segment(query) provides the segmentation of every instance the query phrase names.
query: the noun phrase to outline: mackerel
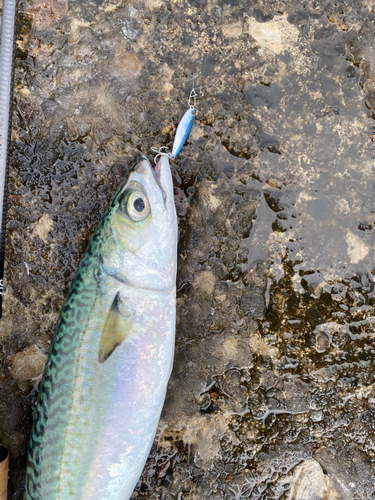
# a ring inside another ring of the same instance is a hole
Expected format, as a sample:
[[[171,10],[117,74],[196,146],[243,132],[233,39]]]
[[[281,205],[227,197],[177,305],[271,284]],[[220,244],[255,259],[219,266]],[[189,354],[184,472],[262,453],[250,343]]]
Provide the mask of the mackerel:
[[[172,179],[167,156],[163,156],[154,170],[145,156],[137,155],[132,163],[129,179],[117,192],[91,239],[69,291],[60,315],[41,384],[29,448],[26,476],[25,500],[129,500],[140,476],[154,439],[173,363],[176,301],[177,220],[174,203]]]

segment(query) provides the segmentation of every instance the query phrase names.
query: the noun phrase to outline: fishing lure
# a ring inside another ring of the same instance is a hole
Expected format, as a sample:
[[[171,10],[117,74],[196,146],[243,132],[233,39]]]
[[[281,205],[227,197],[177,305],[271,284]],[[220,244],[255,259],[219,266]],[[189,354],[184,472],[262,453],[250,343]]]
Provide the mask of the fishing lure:
[[[188,103],[189,109],[185,113],[182,118],[177,128],[172,150],[171,158],[175,158],[178,155],[187,139],[191,130],[195,118],[196,110],[195,110],[197,94],[194,87],[194,79],[193,81],[193,88],[190,94]]]
[[[189,109],[185,113],[180,121],[178,125],[173,144],[172,153],[164,152],[161,150],[166,149],[169,147],[151,148],[153,151],[157,153],[154,160],[156,162],[158,156],[166,156],[171,159],[176,158],[186,141],[189,135],[194,122],[196,111],[195,107],[196,105],[197,94],[194,87],[194,76],[193,79],[193,87],[190,93],[188,103]]]

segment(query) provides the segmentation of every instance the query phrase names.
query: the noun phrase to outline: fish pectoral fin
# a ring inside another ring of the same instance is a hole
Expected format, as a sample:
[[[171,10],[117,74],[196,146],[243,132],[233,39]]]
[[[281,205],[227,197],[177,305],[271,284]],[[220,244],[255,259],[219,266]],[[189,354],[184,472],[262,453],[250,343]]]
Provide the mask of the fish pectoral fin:
[[[121,299],[119,291],[115,297],[107,316],[100,341],[98,355],[100,363],[105,362],[118,346],[123,342],[130,332],[131,326],[131,315],[127,312],[123,302]]]

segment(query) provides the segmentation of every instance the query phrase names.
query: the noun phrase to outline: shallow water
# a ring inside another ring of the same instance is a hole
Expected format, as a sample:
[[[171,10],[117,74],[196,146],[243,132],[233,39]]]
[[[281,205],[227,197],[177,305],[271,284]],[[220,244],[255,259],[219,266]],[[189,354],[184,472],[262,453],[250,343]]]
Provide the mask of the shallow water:
[[[5,312],[0,324],[0,442],[11,450],[11,499],[21,499],[26,451],[36,392],[14,356],[30,347],[35,367],[47,352],[61,305],[86,245],[113,192],[126,174],[128,159],[139,150],[150,155],[152,146],[171,146],[175,129],[186,107],[194,71],[199,94],[196,121],[187,144],[172,166],[180,228],[177,337],[175,363],[159,432],[134,498],[188,500],[192,499],[375,498],[375,368],[374,260],[375,188],[374,174],[375,58],[374,14],[371,2],[292,2],[204,0],[162,2],[157,0],[92,2],[21,0],[19,18],[8,225]]]

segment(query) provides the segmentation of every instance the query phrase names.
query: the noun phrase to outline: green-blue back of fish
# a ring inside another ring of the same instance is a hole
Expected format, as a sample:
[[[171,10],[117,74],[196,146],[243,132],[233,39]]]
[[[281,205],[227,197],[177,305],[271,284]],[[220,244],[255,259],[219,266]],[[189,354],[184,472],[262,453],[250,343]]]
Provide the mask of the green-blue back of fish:
[[[130,498],[142,471],[154,438],[163,404],[173,361],[175,326],[177,238],[177,221],[174,203],[172,179],[167,157],[163,156],[154,170],[145,156],[136,155],[126,184],[119,189],[95,232],[83,257],[62,309],[42,380],[33,426],[27,464],[25,500],[126,500]]]

